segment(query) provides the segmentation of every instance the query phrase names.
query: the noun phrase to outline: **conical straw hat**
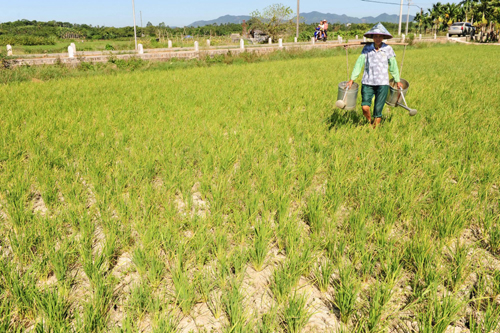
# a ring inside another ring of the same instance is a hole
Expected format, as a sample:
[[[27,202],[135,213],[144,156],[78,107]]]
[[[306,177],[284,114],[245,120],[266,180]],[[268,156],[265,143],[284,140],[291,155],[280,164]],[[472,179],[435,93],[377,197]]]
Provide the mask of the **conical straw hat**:
[[[380,22],[374,26],[371,30],[364,34],[365,37],[369,38],[373,38],[373,35],[383,35],[384,37],[384,39],[389,39],[393,38],[393,37],[383,25]]]

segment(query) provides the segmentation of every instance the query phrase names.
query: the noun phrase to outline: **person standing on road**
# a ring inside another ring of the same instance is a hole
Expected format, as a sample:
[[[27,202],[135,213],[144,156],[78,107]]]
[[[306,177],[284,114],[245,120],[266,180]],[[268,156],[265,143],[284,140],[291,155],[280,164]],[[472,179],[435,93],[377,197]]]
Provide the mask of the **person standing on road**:
[[[374,42],[366,45],[356,63],[348,85],[349,89],[361,73],[364,65],[364,70],[361,93],[362,97],[362,107],[363,113],[368,122],[372,124],[374,128],[381,123],[382,113],[385,104],[389,89],[389,71],[397,84],[398,89],[404,87],[400,81],[399,72],[395,53],[391,46],[383,43],[384,39],[394,38],[380,22],[371,29],[371,30],[364,34],[365,37],[372,38]],[[375,98],[373,110],[373,115],[370,114],[373,96]]]
[[[325,38],[329,37],[328,36],[327,31],[328,33],[328,24],[327,20],[323,20],[324,32]]]

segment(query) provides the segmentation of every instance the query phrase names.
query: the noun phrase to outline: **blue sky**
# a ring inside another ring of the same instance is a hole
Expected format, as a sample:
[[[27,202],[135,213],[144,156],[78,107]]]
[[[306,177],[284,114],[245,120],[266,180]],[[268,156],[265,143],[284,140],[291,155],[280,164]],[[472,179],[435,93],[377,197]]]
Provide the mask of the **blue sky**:
[[[22,19],[45,21],[54,20],[75,23],[86,23],[94,25],[117,26],[132,25],[132,0],[16,0],[0,0],[0,22],[11,21]],[[156,25],[161,22],[171,26],[183,26],[198,20],[210,20],[226,14],[235,15],[247,15],[255,9],[261,9],[273,3],[282,3],[296,10],[296,0],[238,0],[217,0],[207,1],[199,0],[183,1],[161,0],[135,0],[137,24],[140,25],[139,11],[142,11],[143,22],[144,26],[149,21]],[[353,17],[376,16],[382,13],[399,14],[399,6],[394,5],[370,3],[359,0],[334,0],[320,1],[302,0],[300,11],[304,12],[319,11],[325,13],[345,14]],[[433,2],[428,0],[412,1],[425,9],[431,7]],[[412,6],[411,13],[413,14],[420,9]],[[399,0],[378,0],[381,1],[399,3]],[[403,12],[406,14],[406,7]]]

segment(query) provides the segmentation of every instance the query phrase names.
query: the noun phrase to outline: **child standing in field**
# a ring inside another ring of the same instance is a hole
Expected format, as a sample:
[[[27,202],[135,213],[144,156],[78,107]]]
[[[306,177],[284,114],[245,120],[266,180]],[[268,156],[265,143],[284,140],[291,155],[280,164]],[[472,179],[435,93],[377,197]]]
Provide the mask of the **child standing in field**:
[[[397,62],[395,53],[391,46],[383,43],[384,39],[394,38],[380,22],[369,31],[364,36],[368,38],[372,38],[374,42],[367,45],[363,48],[362,53],[358,59],[352,72],[351,79],[348,83],[349,89],[352,85],[354,80],[358,78],[364,66],[364,70],[361,93],[362,97],[362,107],[363,113],[368,122],[372,123],[374,128],[381,122],[383,108],[385,104],[389,89],[389,76],[388,72],[390,72],[398,86],[398,90],[401,86]],[[370,112],[373,97],[375,97],[373,112],[373,117]]]

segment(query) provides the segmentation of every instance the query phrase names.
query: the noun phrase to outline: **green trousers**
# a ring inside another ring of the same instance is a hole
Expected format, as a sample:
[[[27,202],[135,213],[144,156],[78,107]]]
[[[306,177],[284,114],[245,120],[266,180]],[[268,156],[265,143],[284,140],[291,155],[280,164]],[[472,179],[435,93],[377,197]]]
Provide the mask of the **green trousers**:
[[[387,85],[378,86],[362,85],[361,93],[362,97],[362,106],[371,106],[373,97],[375,96],[374,106],[372,109],[372,118],[381,118],[383,109],[386,101],[389,89],[389,86]]]

